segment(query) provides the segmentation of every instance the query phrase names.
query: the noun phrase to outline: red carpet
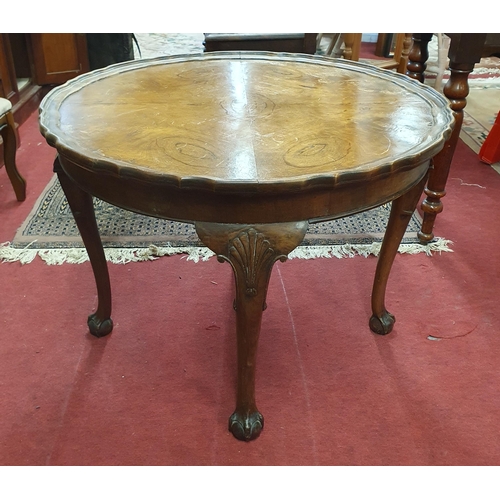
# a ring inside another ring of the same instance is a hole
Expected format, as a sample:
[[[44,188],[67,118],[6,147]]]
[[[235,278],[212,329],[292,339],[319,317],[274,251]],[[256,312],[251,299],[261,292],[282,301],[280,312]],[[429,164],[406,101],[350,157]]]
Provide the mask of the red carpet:
[[[266,420],[262,437],[250,443],[238,442],[227,430],[227,419],[234,409],[236,363],[231,266],[212,260],[195,264],[177,256],[146,263],[110,266],[114,303],[114,331],[108,338],[96,339],[87,332],[86,317],[96,306],[95,286],[89,264],[48,266],[38,259],[30,265],[0,264],[0,282],[2,286],[0,346],[0,465],[500,465],[499,415],[500,411],[500,306],[499,245],[500,176],[460,141],[449,180],[444,212],[437,218],[438,233],[453,241],[454,254],[397,256],[389,284],[387,306],[397,319],[393,333],[382,338],[368,330],[371,287],[376,258],[330,259],[278,263],[273,271],[259,347],[257,386],[257,403]],[[10,241],[52,174],[53,151],[39,134],[35,114],[20,129],[22,144],[17,156],[18,166],[28,183],[27,201],[18,204],[3,168],[0,172],[0,242]]]

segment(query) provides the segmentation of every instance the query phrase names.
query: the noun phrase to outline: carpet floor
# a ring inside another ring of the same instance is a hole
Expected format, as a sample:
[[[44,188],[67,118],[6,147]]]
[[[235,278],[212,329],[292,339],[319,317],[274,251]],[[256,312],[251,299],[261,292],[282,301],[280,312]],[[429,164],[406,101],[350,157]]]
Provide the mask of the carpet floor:
[[[257,403],[267,422],[258,440],[248,443],[235,440],[227,429],[227,419],[234,409],[236,364],[233,302],[234,286],[230,267],[213,259],[195,264],[178,255],[153,261],[110,266],[115,328],[110,336],[99,340],[87,333],[86,316],[96,308],[96,294],[90,264],[50,266],[38,259],[28,265],[1,263],[2,299],[0,303],[0,465],[500,465],[498,422],[500,411],[500,307],[500,270],[498,220],[500,209],[500,176],[460,140],[453,162],[442,213],[437,217],[436,230],[454,242],[453,253],[397,255],[387,290],[387,307],[398,318],[393,332],[385,337],[375,336],[368,328],[371,286],[377,258],[293,260],[275,265],[269,288],[268,307],[264,314],[257,367]],[[17,156],[18,166],[28,183],[27,201],[17,203],[3,168],[0,172],[1,241],[10,241],[51,177],[54,155],[31,120],[19,129],[22,143]]]

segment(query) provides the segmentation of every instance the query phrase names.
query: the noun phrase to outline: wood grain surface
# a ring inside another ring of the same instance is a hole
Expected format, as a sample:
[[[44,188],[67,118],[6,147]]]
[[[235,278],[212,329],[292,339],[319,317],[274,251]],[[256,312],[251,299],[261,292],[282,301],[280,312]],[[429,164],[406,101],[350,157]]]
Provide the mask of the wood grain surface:
[[[41,129],[47,140],[66,156],[93,168],[118,173],[139,169],[142,175],[168,177],[178,185],[196,179],[196,186],[214,189],[214,182],[239,186],[305,182],[322,177],[335,177],[354,172],[370,172],[423,162],[433,156],[442,144],[451,120],[446,99],[406,77],[358,63],[313,56],[242,52],[210,54],[153,59],[116,65],[77,78],[50,93],[41,105]]]

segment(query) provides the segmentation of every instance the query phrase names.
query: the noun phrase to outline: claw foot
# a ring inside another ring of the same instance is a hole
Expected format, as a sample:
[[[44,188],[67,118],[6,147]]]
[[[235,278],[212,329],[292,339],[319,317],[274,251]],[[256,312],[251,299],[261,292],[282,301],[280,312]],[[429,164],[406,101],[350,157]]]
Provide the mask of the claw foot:
[[[381,335],[385,335],[391,332],[393,328],[395,321],[395,316],[385,310],[381,317],[373,315],[370,319],[369,325],[371,330],[375,333]]]
[[[97,314],[93,314],[88,317],[88,326],[91,334],[98,338],[103,337],[107,335],[112,331],[113,327],[113,323],[111,317],[104,320],[100,320],[96,315]]]
[[[229,419],[229,429],[236,438],[243,441],[249,441],[257,438],[260,434],[264,425],[264,418],[260,412],[256,411],[251,413],[244,414],[236,413],[238,412],[233,413]]]

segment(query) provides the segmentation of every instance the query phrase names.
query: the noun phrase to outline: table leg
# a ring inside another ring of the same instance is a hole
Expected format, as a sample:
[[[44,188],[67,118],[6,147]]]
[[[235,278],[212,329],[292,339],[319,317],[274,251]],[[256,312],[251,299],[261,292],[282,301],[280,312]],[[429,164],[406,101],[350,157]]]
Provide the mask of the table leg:
[[[236,286],[235,306],[237,318],[237,342],[238,364],[237,401],[235,412],[229,418],[229,429],[237,439],[248,441],[258,437],[264,425],[263,415],[258,411],[255,400],[255,374],[257,347],[261,326],[262,313],[265,307],[268,284],[273,265],[278,260],[285,261],[289,253],[303,240],[308,226],[307,221],[297,223],[241,225],[206,223],[196,223],[196,230],[202,242],[216,253],[220,262],[228,261],[234,270]]]
[[[54,165],[54,169],[64,192],[87,251],[94,274],[98,296],[98,307],[95,313],[88,316],[88,325],[91,334],[97,337],[102,337],[111,333],[113,326],[111,315],[111,292],[109,276],[106,260],[95,217],[92,196],[71,180],[64,171],[57,156]]]
[[[382,335],[386,335],[392,331],[395,321],[395,317],[385,309],[385,296],[386,288],[391,268],[403,236],[422,193],[427,177],[426,175],[421,181],[405,194],[393,201],[389,220],[378,260],[372,294],[372,310],[373,314],[369,322],[369,326],[373,332]]]

